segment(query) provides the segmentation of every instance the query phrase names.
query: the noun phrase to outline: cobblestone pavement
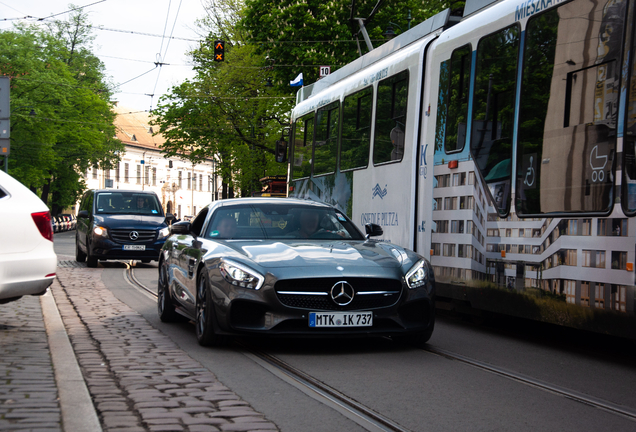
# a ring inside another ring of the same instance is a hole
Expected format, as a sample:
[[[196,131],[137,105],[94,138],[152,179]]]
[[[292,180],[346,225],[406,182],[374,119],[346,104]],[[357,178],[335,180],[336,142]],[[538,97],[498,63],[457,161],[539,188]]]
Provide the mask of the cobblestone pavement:
[[[117,299],[101,282],[101,269],[71,268],[58,266],[57,279],[51,289],[103,430],[115,432],[160,431],[271,431],[279,429],[232,391],[218,381],[214,374],[190,357],[165,335],[153,327],[138,313]],[[0,430],[27,429],[41,431],[64,430],[60,412],[64,410],[64,398],[59,401],[51,359],[48,342],[42,319],[42,311],[37,297],[26,297],[0,307]]]
[[[0,305],[0,430],[18,430],[61,431],[61,412],[46,331],[42,317],[42,311],[38,297],[28,296],[11,303]]]

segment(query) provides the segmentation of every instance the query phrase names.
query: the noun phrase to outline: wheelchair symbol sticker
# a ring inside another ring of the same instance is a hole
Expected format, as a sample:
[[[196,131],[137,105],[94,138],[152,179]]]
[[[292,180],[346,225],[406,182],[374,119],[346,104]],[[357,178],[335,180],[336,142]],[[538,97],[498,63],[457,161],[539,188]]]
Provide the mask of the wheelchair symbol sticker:
[[[526,171],[526,173],[523,184],[528,187],[532,187],[534,185],[535,179],[535,170],[533,166],[533,162],[534,158],[533,156],[530,156],[529,161],[529,165]]]
[[[608,155],[598,155],[598,145],[592,148],[592,150],[590,153],[590,165],[592,169],[592,182],[604,182],[604,169],[607,163],[608,159]]]

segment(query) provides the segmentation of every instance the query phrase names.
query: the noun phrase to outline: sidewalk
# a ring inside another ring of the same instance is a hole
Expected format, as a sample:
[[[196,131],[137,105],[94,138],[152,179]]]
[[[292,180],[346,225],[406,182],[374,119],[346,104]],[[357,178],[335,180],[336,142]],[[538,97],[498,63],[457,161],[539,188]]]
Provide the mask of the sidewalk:
[[[89,269],[72,261],[59,261],[57,279],[45,297],[26,297],[0,307],[0,430],[75,431],[103,430],[117,432],[156,431],[268,431],[279,429],[216,379],[212,373],[177,347],[167,336],[157,330],[135,311],[115,298],[101,281],[101,269]],[[58,309],[63,321],[56,329],[55,316]],[[67,333],[70,344],[63,343]],[[74,368],[75,358],[79,367]]]

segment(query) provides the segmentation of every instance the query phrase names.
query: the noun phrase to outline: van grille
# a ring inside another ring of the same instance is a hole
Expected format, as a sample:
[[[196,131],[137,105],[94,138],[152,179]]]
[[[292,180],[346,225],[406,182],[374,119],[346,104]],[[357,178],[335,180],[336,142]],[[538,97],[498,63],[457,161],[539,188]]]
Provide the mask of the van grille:
[[[156,236],[156,230],[145,230],[123,229],[112,229],[110,233],[112,239],[117,242],[122,243],[148,243],[153,242]],[[138,233],[138,237],[135,241],[129,236],[133,231]]]

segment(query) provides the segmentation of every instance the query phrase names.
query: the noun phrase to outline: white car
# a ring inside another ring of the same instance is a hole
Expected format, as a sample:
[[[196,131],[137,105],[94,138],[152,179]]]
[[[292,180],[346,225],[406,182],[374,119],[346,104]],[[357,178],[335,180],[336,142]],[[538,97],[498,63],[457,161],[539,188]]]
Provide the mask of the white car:
[[[39,295],[44,294],[53,281],[56,275],[57,257],[54,251],[52,221],[48,207],[32,192],[22,184],[4,172],[0,171],[0,238],[0,304],[16,300],[25,295]]]

